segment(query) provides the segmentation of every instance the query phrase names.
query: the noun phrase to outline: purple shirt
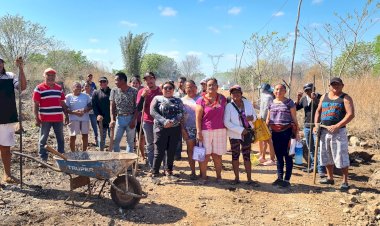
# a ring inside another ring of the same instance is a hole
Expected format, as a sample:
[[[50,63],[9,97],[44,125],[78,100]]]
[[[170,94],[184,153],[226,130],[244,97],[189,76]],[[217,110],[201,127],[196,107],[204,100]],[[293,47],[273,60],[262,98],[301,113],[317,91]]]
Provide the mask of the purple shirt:
[[[282,102],[278,103],[272,102],[268,107],[268,108],[270,115],[269,124],[286,125],[290,124],[293,120],[291,114],[290,109],[295,107],[294,103],[291,99],[287,99]]]
[[[205,101],[203,97],[199,98],[196,102],[196,104],[200,105],[204,108],[203,109],[202,130],[212,130],[221,129],[225,128],[223,119],[224,117],[224,113],[225,107],[227,102],[225,97],[223,95],[219,94],[219,100],[217,104],[213,107],[206,105]]]

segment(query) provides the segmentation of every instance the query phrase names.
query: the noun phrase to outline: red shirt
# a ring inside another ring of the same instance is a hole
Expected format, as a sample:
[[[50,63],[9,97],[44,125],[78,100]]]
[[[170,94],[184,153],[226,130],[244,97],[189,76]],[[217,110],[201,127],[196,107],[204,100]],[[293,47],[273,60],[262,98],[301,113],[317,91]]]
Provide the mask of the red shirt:
[[[150,105],[152,101],[155,96],[162,95],[162,92],[158,86],[155,90],[150,90],[150,88],[145,98],[144,109],[143,120],[144,122],[153,124],[153,118],[150,114]],[[144,89],[140,89],[138,92],[137,97],[137,103],[140,101],[142,93]]]
[[[62,87],[55,83],[53,89],[45,83],[40,83],[35,89],[33,93],[33,100],[39,102],[39,119],[43,122],[63,122],[63,110],[61,105],[61,101],[65,100],[65,96]]]

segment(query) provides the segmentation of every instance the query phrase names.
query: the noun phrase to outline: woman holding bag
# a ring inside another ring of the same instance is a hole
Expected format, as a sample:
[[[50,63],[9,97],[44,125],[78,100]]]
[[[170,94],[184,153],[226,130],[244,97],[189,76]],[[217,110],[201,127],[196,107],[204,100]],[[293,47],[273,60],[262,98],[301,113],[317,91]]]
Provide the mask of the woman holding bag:
[[[196,101],[196,121],[197,137],[198,141],[202,142],[206,151],[205,161],[200,164],[201,168],[201,175],[204,183],[207,179],[207,164],[211,156],[214,163],[216,174],[216,181],[218,182],[222,179],[221,175],[222,167],[222,155],[226,153],[227,146],[226,131],[223,121],[225,107],[227,101],[225,97],[217,92],[218,88],[218,84],[216,78],[208,78],[206,81],[206,85],[207,89],[205,94]]]
[[[230,88],[231,102],[227,104],[225,109],[224,120],[224,124],[227,129],[227,134],[230,139],[231,150],[232,154],[232,164],[235,176],[235,178],[232,184],[236,184],[240,183],[239,176],[239,160],[240,152],[242,153],[244,162],[245,170],[247,174],[247,184],[252,185],[259,185],[255,182],[251,180],[251,162],[250,158],[251,146],[252,139],[254,138],[253,131],[253,126],[252,122],[256,120],[257,117],[252,104],[247,100],[242,98],[242,90],[240,86],[236,85]]]
[[[189,164],[191,169],[191,173],[190,178],[192,180],[196,180],[197,178],[195,170],[195,162],[193,159],[193,153],[194,147],[196,143],[196,131],[197,133],[196,126],[195,117],[196,101],[201,97],[197,93],[197,86],[193,80],[189,80],[185,82],[185,88],[186,96],[182,97],[181,99],[183,103],[184,107],[184,123],[182,127],[182,136],[186,143],[187,147],[187,151]]]
[[[275,186],[286,187],[290,186],[290,179],[292,174],[293,162],[293,158],[288,154],[291,139],[292,135],[299,140],[298,125],[296,114],[296,107],[293,101],[285,97],[286,91],[286,86],[282,84],[279,84],[275,86],[274,92],[275,98],[272,103],[268,107],[269,113],[266,120],[272,131],[272,137],[274,148],[275,153],[277,160],[277,174],[278,178],[271,184]],[[284,178],[284,159],[286,163],[286,172]]]

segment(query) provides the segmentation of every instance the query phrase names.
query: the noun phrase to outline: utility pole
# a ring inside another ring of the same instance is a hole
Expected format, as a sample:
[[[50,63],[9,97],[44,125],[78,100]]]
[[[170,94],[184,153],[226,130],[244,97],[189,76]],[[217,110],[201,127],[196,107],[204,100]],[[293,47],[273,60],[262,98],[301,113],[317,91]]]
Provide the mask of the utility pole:
[[[217,72],[217,68],[221,57],[223,57],[223,54],[215,55],[208,54],[209,59],[210,58],[213,65],[213,74],[214,76]],[[215,62],[214,60],[215,58]]]
[[[301,8],[302,2],[302,0],[299,0],[298,11],[296,23],[295,28],[295,36],[293,49],[292,58],[291,67],[291,71],[290,73],[288,85],[289,85],[289,90],[288,95],[290,99],[291,91],[292,79],[294,67],[294,62],[296,47],[297,43],[298,31],[298,26],[300,15]]]

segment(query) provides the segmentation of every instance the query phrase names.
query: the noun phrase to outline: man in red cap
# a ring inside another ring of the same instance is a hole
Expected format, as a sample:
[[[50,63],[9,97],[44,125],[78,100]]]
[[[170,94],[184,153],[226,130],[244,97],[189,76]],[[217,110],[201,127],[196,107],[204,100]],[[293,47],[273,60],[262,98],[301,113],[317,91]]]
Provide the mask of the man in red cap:
[[[64,153],[63,117],[64,112],[67,113],[65,101],[65,96],[61,86],[60,86],[55,82],[56,78],[56,71],[51,68],[47,68],[43,74],[45,81],[36,87],[33,93],[34,108],[35,122],[36,126],[40,127],[39,145],[38,149],[40,157],[42,161],[47,162],[48,154],[44,147],[47,141],[51,127],[53,127],[54,132],[56,136],[58,147],[58,152]]]
[[[11,176],[11,156],[10,147],[15,145],[14,132],[15,132],[14,125],[18,120],[18,116],[17,111],[15,97],[15,89],[21,89],[21,91],[26,90],[26,80],[23,68],[23,62],[21,58],[16,59],[16,66],[18,67],[20,75],[20,82],[13,72],[7,72],[4,67],[5,61],[0,57],[0,105],[2,108],[0,112],[0,148],[2,163],[3,161],[4,172],[2,180],[2,183],[13,183],[17,182],[16,179]]]

